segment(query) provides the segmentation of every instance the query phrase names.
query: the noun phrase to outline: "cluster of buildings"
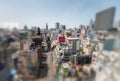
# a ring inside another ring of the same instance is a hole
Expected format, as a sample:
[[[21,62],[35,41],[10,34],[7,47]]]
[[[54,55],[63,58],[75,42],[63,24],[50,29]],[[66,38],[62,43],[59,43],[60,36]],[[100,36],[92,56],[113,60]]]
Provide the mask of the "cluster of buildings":
[[[39,64],[42,64],[43,50],[47,45],[44,44],[48,41],[46,41],[46,37],[49,36],[51,41],[51,55],[53,62],[52,64],[57,76],[58,81],[66,81],[71,79],[73,81],[79,81],[79,78],[82,78],[82,80],[87,81],[119,81],[120,77],[119,71],[120,67],[120,58],[119,60],[120,52],[120,33],[119,28],[115,29],[113,26],[115,11],[115,7],[113,7],[106,10],[97,13],[95,22],[92,21],[94,20],[90,20],[89,26],[80,25],[78,28],[72,29],[68,29],[67,30],[66,25],[63,25],[58,22],[55,23],[55,28],[51,29],[50,30],[47,22],[46,25],[46,29],[38,29],[38,27],[33,27],[29,30],[26,25],[22,30],[18,30],[14,28],[14,30],[8,30],[0,29],[0,62],[1,62],[5,55],[4,51],[5,49],[8,53],[7,52],[9,62],[11,62],[11,68],[15,67],[16,68],[28,78],[31,78],[28,76],[32,75],[31,76],[36,74],[38,70]],[[36,48],[34,50],[30,50],[30,48],[31,44],[35,44]],[[120,27],[120,22],[116,24],[115,23],[115,27]]]
[[[120,66],[119,68],[120,62],[119,64],[120,46],[120,41],[119,43],[120,38],[120,34],[119,30],[114,28],[113,25],[114,19],[115,9],[113,6],[112,8],[99,12],[96,16],[96,20],[94,24],[90,26],[95,26],[91,28],[90,27],[86,27],[81,25],[81,27],[77,29],[67,30],[61,30],[54,32],[52,37],[54,37],[53,43],[52,46],[54,48],[53,51],[53,56],[54,62],[57,68],[59,67],[58,73],[59,81],[65,80],[66,81],[69,79],[73,81],[76,81],[77,78],[69,77],[70,76],[78,76],[83,78],[83,80],[96,81],[119,81],[119,75],[120,77],[119,70]],[[94,71],[97,74],[95,75],[94,76]],[[87,78],[90,77],[92,78]]]

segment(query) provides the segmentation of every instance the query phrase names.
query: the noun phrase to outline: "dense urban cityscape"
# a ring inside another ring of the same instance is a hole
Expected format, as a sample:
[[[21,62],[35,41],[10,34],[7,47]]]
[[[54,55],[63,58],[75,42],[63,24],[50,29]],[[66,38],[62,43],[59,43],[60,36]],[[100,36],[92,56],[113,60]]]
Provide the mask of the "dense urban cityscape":
[[[120,20],[115,20],[116,12],[120,9],[113,6],[99,11],[94,14],[95,16],[95,20],[93,19],[89,19],[89,23],[86,25],[82,24],[78,24],[78,26],[70,27],[67,26],[69,25],[64,24],[59,21],[54,22],[50,21],[55,25],[51,27],[47,21],[46,21],[44,25],[46,27],[41,27],[41,25],[37,26],[35,23],[32,27],[26,24],[24,26],[20,26],[17,22],[8,22],[0,23],[0,81],[119,81],[120,79],[120,24]]]

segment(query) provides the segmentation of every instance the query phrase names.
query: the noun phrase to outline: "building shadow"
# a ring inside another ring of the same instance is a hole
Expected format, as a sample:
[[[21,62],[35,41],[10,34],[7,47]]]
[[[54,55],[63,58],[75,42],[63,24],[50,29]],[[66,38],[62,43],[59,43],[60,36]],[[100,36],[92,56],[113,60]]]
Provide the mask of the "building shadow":
[[[47,77],[48,73],[48,69],[49,69],[47,64],[42,64],[42,66],[39,66],[39,68],[37,74],[37,78],[42,78]]]

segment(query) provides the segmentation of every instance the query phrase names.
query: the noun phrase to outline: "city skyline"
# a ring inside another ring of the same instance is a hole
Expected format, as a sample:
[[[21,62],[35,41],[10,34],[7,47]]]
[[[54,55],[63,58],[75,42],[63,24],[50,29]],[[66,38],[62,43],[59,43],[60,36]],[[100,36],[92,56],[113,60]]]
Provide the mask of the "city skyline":
[[[20,1],[14,0],[1,0],[0,3],[0,11],[1,9],[0,18],[0,22],[17,22],[20,26],[21,27],[25,26],[23,25],[28,25],[28,27],[34,26],[38,26],[42,28],[45,28],[47,22],[49,26],[49,28],[54,28],[56,22],[60,22],[61,24],[65,24],[67,28],[70,28],[79,27],[80,24],[87,25],[88,25],[90,20],[92,19],[95,20],[95,17],[96,13],[102,10],[106,9],[110,7],[114,6],[118,9],[116,9],[115,20],[119,20],[120,18],[120,14],[119,16],[120,10],[120,4],[119,6],[120,1],[118,0],[70,0],[34,0],[18,0]]]

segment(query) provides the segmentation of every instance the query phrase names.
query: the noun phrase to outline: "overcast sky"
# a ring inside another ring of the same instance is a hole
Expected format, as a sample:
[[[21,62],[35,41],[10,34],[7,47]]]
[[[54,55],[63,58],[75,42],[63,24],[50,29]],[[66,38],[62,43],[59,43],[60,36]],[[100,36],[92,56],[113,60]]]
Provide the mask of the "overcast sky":
[[[95,16],[96,12],[97,12],[110,7],[113,6],[115,6],[117,8],[116,17],[115,19],[117,20],[120,19],[120,0],[0,0],[0,22],[17,22],[21,25],[20,26],[26,25],[25,24],[29,26],[29,27],[34,26],[38,26],[44,28],[47,21],[50,28],[51,27],[55,27],[55,22],[60,22],[61,24],[65,24],[66,26],[70,28],[71,27],[77,27],[81,24],[87,25],[88,24],[89,24],[90,19],[91,19],[95,20]]]

